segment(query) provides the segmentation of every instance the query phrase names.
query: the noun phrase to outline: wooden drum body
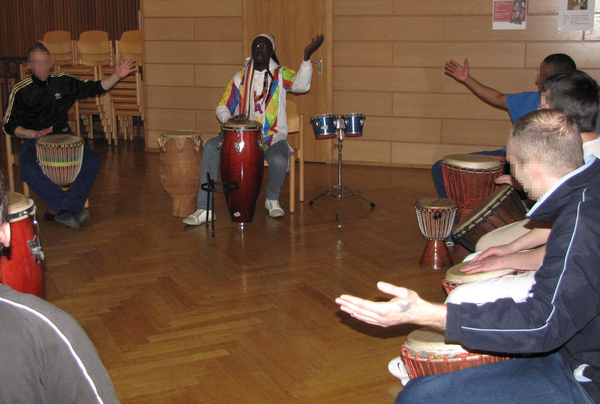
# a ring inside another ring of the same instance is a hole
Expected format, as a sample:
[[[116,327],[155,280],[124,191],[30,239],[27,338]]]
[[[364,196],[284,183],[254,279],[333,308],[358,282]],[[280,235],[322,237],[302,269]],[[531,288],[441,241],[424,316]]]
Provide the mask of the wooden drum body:
[[[444,181],[448,197],[457,203],[457,212],[456,216],[458,223],[473,209],[495,190],[495,179],[502,175],[504,166],[504,162],[496,158],[484,155],[472,154],[447,155],[441,163]]]
[[[259,122],[248,120],[243,121],[231,119],[221,126],[223,137],[223,143],[221,149],[221,179],[226,183],[236,184],[239,188],[225,193],[227,202],[233,222],[241,224],[248,223],[252,221],[262,184],[264,169],[264,143],[262,137],[262,126]],[[228,188],[227,184],[223,187]]]
[[[463,262],[453,266],[447,270],[445,278],[442,282],[445,291],[448,294],[454,289],[460,285],[488,279],[498,278],[506,275],[518,273],[518,272],[512,269],[506,269],[494,271],[483,272],[472,274],[468,274],[461,272],[461,269],[470,262]]]
[[[9,207],[9,220],[11,232],[11,243],[9,249],[10,253],[3,255],[0,259],[0,279],[3,284],[7,284],[14,290],[35,295],[41,298],[45,298],[45,287],[44,282],[45,260],[39,241],[39,229],[35,217],[36,208],[33,201],[21,194],[13,192],[7,192]]]
[[[468,352],[461,345],[446,344],[444,338],[444,332],[429,328],[421,328],[410,333],[407,338],[406,343],[402,346],[401,355],[411,378],[446,373],[494,362],[505,360],[509,358],[479,353]]]
[[[84,146],[84,139],[80,137],[72,135],[50,135],[37,139],[36,146],[38,161],[43,173],[53,182],[65,190],[69,190],[71,185],[75,180],[80,172],[83,160]]]
[[[421,199],[415,203],[415,208],[420,229],[424,237],[428,240],[420,260],[420,267],[426,269],[433,269],[437,270],[446,269],[453,265],[449,251],[444,241],[450,234],[456,211],[456,205],[452,200],[445,198],[431,197]]]
[[[166,131],[157,139],[161,150],[159,168],[161,181],[165,190],[173,197],[173,215],[179,217],[187,217],[196,211],[197,194],[199,189],[203,139],[198,131]]]
[[[462,221],[455,226],[452,231],[453,240],[461,244],[470,252],[475,252],[476,242],[484,235],[500,227],[519,221],[524,220],[526,216],[527,209],[517,192],[510,185],[503,185],[486,198],[474,209],[464,217]]]

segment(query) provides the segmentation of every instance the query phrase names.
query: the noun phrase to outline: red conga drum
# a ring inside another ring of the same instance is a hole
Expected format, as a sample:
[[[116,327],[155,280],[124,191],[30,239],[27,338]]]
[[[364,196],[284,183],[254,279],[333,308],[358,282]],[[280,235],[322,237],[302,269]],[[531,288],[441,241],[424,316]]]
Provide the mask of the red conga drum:
[[[225,193],[226,199],[233,222],[242,225],[252,221],[255,211],[256,205],[261,188],[264,170],[264,143],[262,137],[262,126],[259,122],[248,120],[230,119],[220,127],[223,137],[223,143],[221,149],[221,177],[223,182],[237,185],[240,188]],[[232,186],[224,184],[225,189]]]
[[[0,276],[1,283],[9,285],[14,290],[35,295],[41,298],[45,298],[44,274],[45,266],[45,258],[39,242],[39,229],[35,217],[36,208],[32,199],[28,198],[21,194],[13,192],[7,192],[9,207],[9,220],[11,232],[11,243],[9,248],[0,259]]]
[[[493,362],[502,361],[510,358],[480,353],[469,352],[460,345],[450,344],[445,344],[444,333],[445,332],[426,327],[414,331],[409,334],[405,343],[401,349],[401,355],[410,377],[413,378],[420,376],[425,376],[451,372]]]
[[[420,260],[419,264],[421,268],[439,270],[446,269],[453,265],[452,259],[446,245],[445,240],[450,234],[454,220],[456,209],[455,203],[451,200],[446,198],[432,197],[428,197],[420,200],[415,203],[415,208],[420,229],[424,238],[428,240]]]
[[[441,164],[444,181],[448,198],[452,199],[456,203],[457,207],[456,219],[459,222],[473,209],[495,190],[495,179],[502,175],[504,165],[504,161],[484,155],[472,154],[458,154],[445,156]]]

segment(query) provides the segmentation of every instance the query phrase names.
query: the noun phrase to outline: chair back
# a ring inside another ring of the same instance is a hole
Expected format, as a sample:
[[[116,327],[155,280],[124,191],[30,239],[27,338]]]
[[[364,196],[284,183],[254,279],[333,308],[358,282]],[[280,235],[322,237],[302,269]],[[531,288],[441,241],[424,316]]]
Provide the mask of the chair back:
[[[120,40],[116,41],[115,47],[117,59],[122,62],[130,58],[134,58],[137,66],[141,66],[143,62],[142,57],[143,50],[142,49],[142,35],[140,30],[131,30],[123,33]]]
[[[108,38],[108,33],[104,31],[86,31],[81,34],[79,39],[77,42],[77,53],[78,65],[95,66],[101,65],[108,66],[113,66],[112,47],[112,43]]]

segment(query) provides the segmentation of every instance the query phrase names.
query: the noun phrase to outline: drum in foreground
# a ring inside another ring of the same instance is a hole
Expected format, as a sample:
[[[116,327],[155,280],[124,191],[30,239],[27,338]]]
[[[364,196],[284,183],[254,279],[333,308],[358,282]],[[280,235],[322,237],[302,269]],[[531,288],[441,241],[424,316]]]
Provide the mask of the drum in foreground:
[[[36,208],[32,199],[28,198],[21,194],[13,192],[7,192],[9,207],[9,220],[11,232],[11,243],[7,251],[0,259],[0,279],[3,284],[7,284],[14,290],[35,295],[41,298],[45,298],[45,288],[44,281],[45,261],[44,254],[39,242],[39,228],[35,218]]]
[[[446,344],[444,338],[444,333],[435,329],[426,327],[414,331],[409,334],[406,341],[401,350],[401,355],[411,378],[446,373],[494,362],[505,360],[510,358],[479,353],[469,352],[459,345],[451,344]]]
[[[337,126],[338,116],[334,114],[322,114],[313,116],[310,121],[312,125],[315,136],[317,140],[324,139],[335,138],[337,133]]]
[[[460,270],[470,262],[463,262],[453,266],[447,270],[445,278],[442,282],[445,291],[448,294],[454,289],[460,285],[483,280],[498,278],[506,275],[519,273],[513,269],[506,269],[494,271],[482,272],[471,274],[462,273]]]
[[[452,237],[454,241],[459,243],[465,247],[469,252],[475,252],[476,242],[484,235],[500,227],[519,221],[524,220],[526,216],[527,209],[517,192],[510,185],[503,185],[486,198],[474,209],[465,216],[462,221],[453,227],[452,232]]]
[[[200,132],[185,130],[177,130],[163,133],[157,140],[160,148],[159,167],[161,182],[164,188],[173,197],[173,215],[179,217],[187,217],[196,211],[196,203],[200,180],[200,174],[203,140]]]
[[[71,185],[75,180],[81,169],[83,160],[84,144],[84,139],[78,136],[57,134],[59,135],[50,135],[37,139],[36,146],[38,161],[43,173],[53,182],[65,190],[69,190]]]
[[[344,132],[347,137],[362,137],[363,128],[365,117],[365,115],[361,113],[352,113],[348,114],[341,115],[344,122],[345,131]]]
[[[262,184],[264,169],[264,143],[262,137],[262,125],[258,122],[250,120],[237,120],[231,119],[221,126],[221,131],[223,135],[223,143],[221,149],[221,179],[227,183],[235,184],[240,188],[225,193],[226,199],[233,222],[242,225],[252,221]],[[226,183],[223,187],[227,189],[228,185]]]
[[[472,154],[458,154],[446,156],[443,160],[441,164],[444,181],[448,198],[455,200],[457,207],[457,212],[456,216],[458,223],[473,209],[495,190],[495,179],[502,175],[504,162],[499,159],[484,155]]]
[[[420,268],[440,270],[449,268],[453,263],[448,249],[446,245],[445,240],[450,234],[456,211],[456,204],[451,200],[446,198],[432,197],[421,199],[415,203],[415,208],[420,229],[424,238],[428,240],[420,260]]]

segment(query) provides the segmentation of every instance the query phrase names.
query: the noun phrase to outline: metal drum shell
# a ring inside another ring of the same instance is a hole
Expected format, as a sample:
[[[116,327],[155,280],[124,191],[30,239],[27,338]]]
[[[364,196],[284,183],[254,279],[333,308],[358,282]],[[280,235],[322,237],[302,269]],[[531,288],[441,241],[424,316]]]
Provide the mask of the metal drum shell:
[[[344,133],[346,137],[362,137],[363,129],[365,118],[365,114],[359,113],[351,113],[342,115],[342,119],[344,120],[344,125],[345,129]]]
[[[338,116],[334,114],[322,114],[311,117],[310,121],[313,128],[314,133],[317,140],[335,138],[337,134],[337,124]]]

